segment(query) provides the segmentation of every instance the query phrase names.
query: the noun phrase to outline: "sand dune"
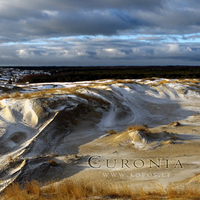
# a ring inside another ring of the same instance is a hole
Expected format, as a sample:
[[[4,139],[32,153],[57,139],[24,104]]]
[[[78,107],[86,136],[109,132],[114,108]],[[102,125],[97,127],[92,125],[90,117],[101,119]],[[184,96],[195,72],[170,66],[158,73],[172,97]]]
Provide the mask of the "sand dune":
[[[174,166],[179,159],[186,167],[179,170],[171,169],[165,169],[159,171],[159,173],[171,173],[171,177],[161,178],[155,178],[158,182],[165,183],[185,180],[192,177],[193,173],[200,170],[198,166],[195,162],[198,157],[200,141],[200,117],[198,113],[200,110],[200,94],[199,83],[191,80],[177,80],[157,79],[149,80],[124,80],[120,81],[110,80],[105,80],[70,83],[57,83],[41,84],[19,85],[15,87],[21,88],[24,92],[13,98],[12,94],[0,101],[0,188],[2,190],[14,180],[22,183],[28,180],[36,179],[43,182],[58,178],[63,179],[74,175],[78,173],[84,173],[88,170],[95,175],[98,169],[92,169],[88,164],[88,159],[90,156],[99,155],[104,158],[112,159],[115,158],[120,159],[127,157],[133,160],[133,154],[135,158],[146,159],[154,158],[158,162],[158,158],[164,159],[169,158]],[[132,130],[127,130],[127,125],[144,124],[148,127],[148,131]],[[154,173],[159,168],[154,165],[153,172],[147,167],[142,168],[137,171],[133,168],[131,172],[146,173]],[[140,179],[138,178],[131,181],[135,184],[139,180],[143,183],[147,182],[151,179]],[[179,121],[181,125],[179,126],[169,124],[175,121]],[[58,165],[53,166],[49,160],[54,159]],[[115,134],[107,134],[112,129],[118,133]],[[77,161],[75,154],[79,155],[81,159]],[[118,168],[114,171],[123,171]],[[166,167],[166,162],[161,165]],[[66,154],[73,157],[69,158]]]

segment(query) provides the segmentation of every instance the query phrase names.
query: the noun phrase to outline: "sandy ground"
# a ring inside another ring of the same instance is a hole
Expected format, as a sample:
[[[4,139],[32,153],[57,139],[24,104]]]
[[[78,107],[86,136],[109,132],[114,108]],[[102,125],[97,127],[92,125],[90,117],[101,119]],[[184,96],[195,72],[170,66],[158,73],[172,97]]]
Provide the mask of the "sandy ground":
[[[177,127],[163,126],[148,129],[153,133],[160,134],[164,131],[163,130],[171,133],[175,135],[175,139],[169,139],[165,141],[158,137],[156,140],[161,140],[159,145],[154,145],[152,141],[147,145],[151,146],[147,149],[142,149],[134,148],[134,144],[130,143],[130,141],[122,141],[116,139],[120,134],[112,135],[99,139],[93,141],[80,147],[80,153],[85,154],[89,154],[91,158],[86,165],[89,165],[87,172],[89,172],[91,177],[95,177],[97,175],[102,178],[117,181],[129,181],[135,185],[161,184],[166,186],[170,183],[182,184],[180,182],[189,183],[191,178],[200,172],[199,160],[200,156],[200,127],[189,125],[182,125]],[[199,122],[199,115],[195,120]],[[184,124],[184,121],[180,122]],[[86,173],[85,171],[80,173]]]
[[[200,96],[198,82],[192,83],[188,81],[167,80],[164,84],[158,84],[161,79],[153,80],[138,80],[138,83],[132,82],[95,81],[69,84],[53,83],[49,86],[40,84],[40,90],[45,91],[48,87],[58,88],[56,92],[51,93],[52,97],[28,98],[8,98],[0,101],[0,189],[2,190],[15,180],[21,184],[28,180],[35,179],[42,182],[58,179],[61,181],[67,178],[74,179],[88,178],[95,181],[129,182],[134,186],[148,186],[152,188],[152,184],[168,185],[169,183],[184,184],[190,184],[199,180],[200,166],[200,121],[199,108]],[[128,125],[145,124],[149,131],[126,130]],[[19,86],[31,94],[32,91],[39,90],[37,85]],[[75,93],[64,92],[61,88],[77,88]],[[114,134],[107,134],[111,129],[117,132]],[[180,124],[169,124],[177,120]],[[45,93],[50,93],[47,89]]]

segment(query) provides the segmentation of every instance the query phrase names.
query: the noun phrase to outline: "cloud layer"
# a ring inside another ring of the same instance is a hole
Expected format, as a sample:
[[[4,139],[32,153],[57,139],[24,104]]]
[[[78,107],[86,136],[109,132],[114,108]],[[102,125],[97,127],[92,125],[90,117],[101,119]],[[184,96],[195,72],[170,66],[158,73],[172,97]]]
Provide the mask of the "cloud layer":
[[[200,1],[196,0],[155,0],[151,1],[147,0],[137,0],[133,1],[127,0],[101,0],[95,1],[83,0],[33,0],[8,0],[1,0],[0,5],[0,61],[1,65],[93,65],[169,65],[175,64],[186,65],[199,65],[200,37]]]

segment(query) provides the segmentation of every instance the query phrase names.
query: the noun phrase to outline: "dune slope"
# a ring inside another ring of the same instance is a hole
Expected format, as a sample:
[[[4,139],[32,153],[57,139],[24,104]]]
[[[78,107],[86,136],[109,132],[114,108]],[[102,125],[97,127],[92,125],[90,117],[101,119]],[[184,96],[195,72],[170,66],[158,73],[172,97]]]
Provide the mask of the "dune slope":
[[[126,80],[116,81],[112,80],[92,81],[72,83],[59,83],[20,85],[16,86],[21,93],[16,94],[14,89],[5,97],[3,92],[0,104],[0,189],[2,190],[12,182],[17,181],[22,184],[27,180],[35,179],[44,182],[58,178],[62,180],[68,177],[76,177],[79,173],[85,174],[88,170],[96,176],[105,171],[127,172],[136,173],[171,173],[170,177],[153,177],[159,182],[164,183],[188,180],[193,174],[199,170],[198,164],[200,139],[200,103],[200,92],[198,80],[170,80],[157,78],[150,80]],[[114,158],[121,161],[123,157],[130,162],[131,167],[123,162],[125,170],[120,167],[122,163],[111,169],[103,162],[107,159],[113,162]],[[122,179],[131,180],[134,184],[152,181],[149,177],[126,178]],[[148,131],[125,129],[130,125],[134,126],[136,124],[142,124],[149,128]],[[99,164],[88,164],[88,157],[99,155]],[[140,159],[141,164],[148,163],[141,167],[136,167],[132,164],[136,158]],[[166,168],[166,158],[170,160],[172,168]],[[180,126],[171,123],[175,121],[180,121]],[[152,172],[149,166],[149,162],[154,166]],[[115,134],[107,134],[112,129]],[[154,158],[153,163],[149,160]],[[160,163],[159,159],[165,160]],[[101,166],[99,170],[95,168]]]

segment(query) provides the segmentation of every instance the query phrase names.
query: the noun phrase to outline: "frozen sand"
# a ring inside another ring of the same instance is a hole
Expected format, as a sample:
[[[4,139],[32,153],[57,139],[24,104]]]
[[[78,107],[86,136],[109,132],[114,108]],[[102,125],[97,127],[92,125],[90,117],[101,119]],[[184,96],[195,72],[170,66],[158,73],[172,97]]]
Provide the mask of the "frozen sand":
[[[112,181],[129,181],[134,185],[151,184],[152,181],[163,184],[171,182],[179,182],[189,183],[195,172],[199,172],[200,128],[200,117],[197,113],[200,109],[199,104],[200,96],[198,84],[191,85],[190,81],[182,83],[176,80],[169,80],[164,84],[158,84],[163,79],[145,80],[114,82],[110,80],[70,83],[32,84],[18,87],[23,88],[23,92],[44,91],[56,87],[56,94],[50,97],[23,99],[8,98],[0,101],[0,142],[1,154],[0,163],[1,190],[14,180],[22,183],[26,180],[36,179],[43,182],[58,178],[63,179],[69,177],[73,178],[89,176],[93,179],[104,179]],[[142,139],[138,142],[134,138],[134,133],[126,132],[103,137],[111,128],[118,132],[126,130],[127,125],[146,124],[152,133],[158,135],[154,137],[146,138],[141,135]],[[74,94],[64,93],[63,88],[77,88]],[[94,162],[91,167],[87,160],[92,156],[101,156]],[[179,121],[182,125],[175,127],[167,125],[174,121]],[[53,167],[48,161],[53,158],[59,165]],[[115,168],[111,168],[114,160],[118,162]],[[118,173],[114,178],[112,172]],[[119,177],[119,172],[125,174]],[[73,155],[78,154],[78,158]]]

